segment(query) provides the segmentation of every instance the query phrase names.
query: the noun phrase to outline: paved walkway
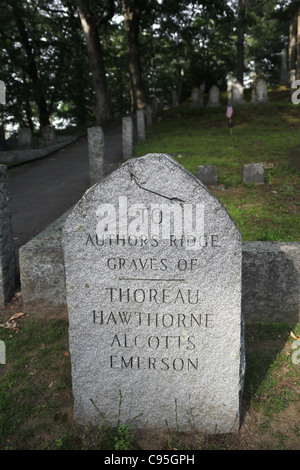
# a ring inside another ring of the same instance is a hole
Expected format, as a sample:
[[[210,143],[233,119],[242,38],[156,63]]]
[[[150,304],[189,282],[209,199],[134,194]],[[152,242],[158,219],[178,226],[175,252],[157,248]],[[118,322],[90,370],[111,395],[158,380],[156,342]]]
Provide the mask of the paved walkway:
[[[87,138],[83,137],[79,141],[56,153],[42,159],[13,168],[9,172],[9,183],[12,212],[12,229],[17,254],[19,248],[44,229],[78,201],[90,185],[88,153],[88,145]],[[106,170],[107,174],[118,167],[122,159],[121,123],[117,123],[104,130],[107,163]]]

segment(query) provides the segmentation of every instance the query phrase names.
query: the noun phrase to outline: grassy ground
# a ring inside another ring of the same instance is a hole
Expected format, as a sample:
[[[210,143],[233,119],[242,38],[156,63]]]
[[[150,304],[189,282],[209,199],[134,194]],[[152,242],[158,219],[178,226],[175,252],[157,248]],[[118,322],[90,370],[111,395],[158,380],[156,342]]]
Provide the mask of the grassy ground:
[[[283,91],[270,93],[270,102],[266,105],[254,106],[249,104],[234,108],[233,120],[234,126],[231,136],[228,124],[228,120],[225,115],[226,105],[215,108],[206,108],[191,111],[187,104],[165,111],[147,131],[146,141],[140,141],[133,151],[135,157],[151,153],[166,153],[172,156],[194,175],[197,165],[217,165],[219,187],[209,188],[225,206],[237,224],[242,233],[243,240],[298,241],[300,232],[300,173],[289,167],[288,162],[289,149],[298,146],[300,127],[300,107],[292,104],[288,93]],[[265,185],[249,185],[242,183],[242,165],[252,162],[265,164]]]
[[[6,364],[0,364],[0,449],[73,450],[83,449],[122,450],[140,449],[149,450],[164,450],[181,449],[186,450],[269,449],[278,450],[285,449],[300,450],[300,404],[299,369],[300,349],[293,349],[295,338],[300,336],[300,324],[291,325],[284,322],[275,324],[248,324],[245,331],[246,357],[247,364],[243,400],[243,418],[240,433],[231,435],[214,435],[208,436],[201,432],[181,433],[180,428],[159,433],[133,433],[130,425],[122,422],[122,406],[119,425],[112,430],[103,420],[103,427],[81,426],[74,422],[67,320],[63,319],[42,320],[32,315],[21,315],[14,319],[14,315],[22,312],[21,296],[17,295],[12,305],[0,312],[0,340],[4,341],[6,346]],[[121,402],[116,403],[116,411]]]

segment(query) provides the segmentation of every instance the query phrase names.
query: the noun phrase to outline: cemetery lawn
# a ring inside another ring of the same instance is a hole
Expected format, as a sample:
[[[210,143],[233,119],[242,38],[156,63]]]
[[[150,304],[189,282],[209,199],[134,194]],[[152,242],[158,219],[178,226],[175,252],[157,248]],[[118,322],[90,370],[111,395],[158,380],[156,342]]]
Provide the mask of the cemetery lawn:
[[[81,426],[74,422],[70,359],[68,344],[68,321],[63,318],[42,319],[34,315],[23,315],[21,297],[18,293],[10,306],[0,311],[0,339],[6,344],[6,364],[0,364],[0,450],[174,450],[300,450],[300,409],[299,364],[294,360],[300,357],[300,349],[294,349],[295,338],[300,338],[300,324],[289,324],[284,322],[273,324],[247,324],[245,332],[246,360],[247,365],[243,398],[242,423],[240,433],[229,435],[206,435],[200,432],[183,433],[176,425],[176,413],[181,410],[174,394],[174,423],[166,423],[165,433],[133,433],[130,425],[123,422],[121,399],[116,405],[116,414],[119,418],[119,426],[112,428],[103,421],[103,426]]]
[[[212,108],[203,108],[199,110],[190,110],[187,104],[165,111],[159,115],[152,126],[147,129],[145,141],[139,141],[134,150],[134,158],[150,153],[166,153],[172,156],[190,172],[195,175],[197,165],[217,165],[218,185],[207,187],[221,201],[233,218],[241,232],[243,241],[299,241],[300,227],[300,173],[289,167],[288,162],[289,150],[299,145],[300,119],[300,107],[292,104],[287,91],[269,92],[270,102],[265,105],[254,106],[249,104],[234,108],[233,118],[234,128],[231,136],[226,115],[226,101],[223,106]],[[249,185],[242,182],[242,165],[254,162],[264,164],[265,185]]]

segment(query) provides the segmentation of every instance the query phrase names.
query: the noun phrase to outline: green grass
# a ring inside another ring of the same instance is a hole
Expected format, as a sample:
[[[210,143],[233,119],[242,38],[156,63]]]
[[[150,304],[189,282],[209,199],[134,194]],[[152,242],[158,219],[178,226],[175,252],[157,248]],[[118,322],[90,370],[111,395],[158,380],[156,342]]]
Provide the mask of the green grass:
[[[300,126],[300,108],[288,101],[286,95],[277,93],[275,98],[283,101],[272,101],[268,104],[259,106],[247,105],[234,108],[233,120],[235,125],[231,136],[225,114],[226,106],[214,108],[205,108],[195,111],[189,110],[187,104],[165,111],[146,132],[146,141],[140,141],[134,149],[134,158],[151,153],[166,153],[172,156],[190,172],[194,174],[198,165],[216,165],[218,173],[218,184],[223,185],[223,189],[211,187],[209,188],[224,205],[235,221],[241,231],[243,240],[284,241],[299,241],[300,225],[299,209],[300,205],[300,173],[289,167],[288,162],[289,150],[298,145]],[[265,164],[265,185],[247,185],[242,182],[242,165],[253,162]]]
[[[82,426],[74,422],[70,362],[68,351],[68,325],[66,320],[43,320],[26,316],[20,322],[17,330],[0,328],[0,340],[5,341],[7,353],[6,365],[0,365],[0,449],[83,450],[91,449],[114,450],[122,449],[131,450],[144,448],[139,441],[139,436],[132,432],[130,423],[122,423],[122,394],[116,408],[119,412],[118,425],[114,428],[104,421],[102,426]],[[273,324],[258,323],[246,325],[246,373],[243,397],[244,408],[260,418],[252,433],[256,438],[231,435],[210,435],[191,433],[187,435],[181,432],[179,422],[174,430],[170,430],[167,423],[165,436],[160,444],[162,449],[171,450],[175,447],[179,449],[252,449],[254,445],[261,449],[276,448],[293,449],[299,436],[299,416],[293,411],[292,420],[287,430],[283,430],[280,424],[299,401],[299,364],[294,364],[291,359],[293,338],[289,335],[292,330],[296,336],[300,336],[300,324],[292,325],[285,322]],[[177,413],[176,396],[174,412]]]

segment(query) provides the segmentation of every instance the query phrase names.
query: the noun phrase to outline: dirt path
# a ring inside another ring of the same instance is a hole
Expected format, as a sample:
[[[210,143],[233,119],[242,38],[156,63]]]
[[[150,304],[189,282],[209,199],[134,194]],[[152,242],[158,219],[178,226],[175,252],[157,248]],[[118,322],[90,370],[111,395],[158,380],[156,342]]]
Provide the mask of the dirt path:
[[[13,168],[9,172],[9,183],[12,212],[12,226],[16,252],[23,245],[45,228],[78,201],[90,185],[87,138],[83,137],[79,141],[63,150],[42,159]],[[122,158],[121,129],[120,123],[116,123],[105,130],[105,144],[107,160],[106,171],[108,173],[115,169],[120,163]]]

